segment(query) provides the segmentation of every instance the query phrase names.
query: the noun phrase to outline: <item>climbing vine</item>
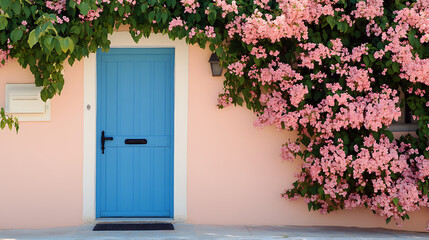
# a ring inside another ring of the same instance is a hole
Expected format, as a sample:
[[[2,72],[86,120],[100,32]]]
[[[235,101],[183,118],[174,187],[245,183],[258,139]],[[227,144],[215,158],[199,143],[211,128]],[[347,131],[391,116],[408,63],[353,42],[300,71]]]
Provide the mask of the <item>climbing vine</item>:
[[[257,115],[256,126],[274,125],[281,130],[298,132],[298,138],[283,145],[281,153],[285,160],[301,158],[303,162],[293,186],[282,195],[288,198],[304,198],[310,209],[326,213],[345,208],[366,207],[386,219],[387,223],[393,219],[399,224],[409,218],[408,213],[429,206],[429,170],[429,0],[236,0],[50,0],[0,0],[0,60],[3,65],[8,58],[16,59],[23,68],[28,67],[34,75],[36,86],[42,86],[41,97],[46,100],[61,92],[65,81],[61,72],[66,60],[70,65],[100,48],[108,52],[110,43],[107,36],[121,25],[128,26],[132,38],[136,41],[153,33],[167,34],[172,39],[184,39],[190,44],[197,44],[216,53],[225,69],[224,92],[219,95],[218,103],[219,109],[231,104],[247,107]],[[410,109],[419,129],[412,135],[408,134],[395,139],[389,127],[402,116],[401,107]]]

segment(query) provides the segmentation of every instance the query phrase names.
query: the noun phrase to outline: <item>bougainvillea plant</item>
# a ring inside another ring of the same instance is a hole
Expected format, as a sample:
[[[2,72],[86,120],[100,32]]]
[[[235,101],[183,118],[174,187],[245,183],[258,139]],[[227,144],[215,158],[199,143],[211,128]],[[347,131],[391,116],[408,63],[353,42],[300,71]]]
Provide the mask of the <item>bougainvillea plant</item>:
[[[185,39],[190,44],[197,44],[203,48],[207,46],[218,55],[222,64],[227,70],[224,83],[224,92],[219,95],[218,106],[222,108],[231,104],[245,105],[257,115],[256,126],[274,125],[281,130],[298,132],[298,140],[286,142],[280,151],[285,160],[301,158],[303,163],[292,188],[283,193],[284,197],[293,199],[303,197],[308,204],[308,209],[326,213],[345,208],[366,207],[386,219],[387,223],[393,219],[400,224],[409,217],[408,213],[429,206],[428,194],[429,182],[429,0],[421,0],[229,0],[0,0],[0,60],[3,65],[8,58],[16,59],[22,67],[28,67],[34,75],[36,86],[44,86],[40,96],[45,100],[61,92],[65,80],[61,73],[65,60],[71,65],[99,48],[109,51],[108,35],[121,25],[129,26],[129,32],[135,41],[154,33],[168,34],[171,39]],[[407,105],[419,126],[415,134],[395,138],[388,127],[401,117],[401,107]]]

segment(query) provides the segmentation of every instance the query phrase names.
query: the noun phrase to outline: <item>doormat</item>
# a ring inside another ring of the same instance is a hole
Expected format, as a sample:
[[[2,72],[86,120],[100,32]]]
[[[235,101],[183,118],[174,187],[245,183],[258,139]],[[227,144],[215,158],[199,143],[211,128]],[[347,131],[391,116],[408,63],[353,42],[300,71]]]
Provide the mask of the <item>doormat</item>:
[[[133,231],[152,230],[174,230],[174,228],[173,224],[169,223],[118,223],[120,224],[112,223],[103,223],[99,224],[96,224],[94,228],[93,227],[93,231]]]

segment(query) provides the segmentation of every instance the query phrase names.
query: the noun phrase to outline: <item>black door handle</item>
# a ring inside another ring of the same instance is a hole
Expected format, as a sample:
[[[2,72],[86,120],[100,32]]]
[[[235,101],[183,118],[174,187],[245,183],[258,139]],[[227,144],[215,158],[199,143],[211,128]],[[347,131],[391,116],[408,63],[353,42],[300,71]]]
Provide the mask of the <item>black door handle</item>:
[[[101,138],[101,144],[102,154],[104,154],[105,146],[105,141],[108,140],[113,140],[113,137],[106,137],[105,135],[105,131],[102,131]]]

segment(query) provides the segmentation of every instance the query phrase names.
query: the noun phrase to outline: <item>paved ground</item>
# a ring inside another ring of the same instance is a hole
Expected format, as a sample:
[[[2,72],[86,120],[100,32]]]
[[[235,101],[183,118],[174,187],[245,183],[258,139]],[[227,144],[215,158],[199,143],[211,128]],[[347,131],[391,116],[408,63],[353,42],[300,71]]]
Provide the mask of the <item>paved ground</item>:
[[[76,227],[35,230],[4,230],[0,231],[0,240],[22,240],[26,239],[49,240],[122,240],[169,239],[173,240],[200,239],[204,240],[221,239],[289,239],[294,240],[337,239],[345,239],[349,240],[360,239],[372,239],[376,240],[385,239],[429,239],[429,233],[404,232],[381,229],[367,229],[355,228],[333,227],[303,227],[281,226],[223,226],[197,225],[178,223],[174,223],[176,230],[172,231],[126,231],[114,232],[110,231],[100,232],[92,232],[93,225],[84,225]]]

